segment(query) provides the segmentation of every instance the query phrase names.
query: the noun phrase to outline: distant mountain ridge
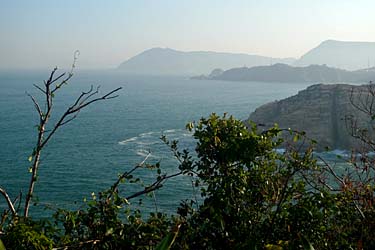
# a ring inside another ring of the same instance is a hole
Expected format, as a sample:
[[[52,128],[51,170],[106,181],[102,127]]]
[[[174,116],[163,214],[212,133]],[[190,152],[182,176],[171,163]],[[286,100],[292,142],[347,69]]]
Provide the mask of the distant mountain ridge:
[[[276,58],[254,55],[216,52],[202,51],[183,52],[167,48],[152,48],[141,53],[133,57],[119,65],[118,69],[124,72],[135,74],[177,75],[185,75],[189,76],[203,74],[210,72],[215,68],[228,69],[236,67],[246,66],[249,67],[261,65],[269,65],[273,63],[280,63],[291,64],[296,60],[292,58]]]
[[[375,42],[354,42],[348,41],[326,40],[306,53],[298,59],[290,58],[275,58],[257,55],[253,55],[237,53],[230,53],[203,51],[184,52],[168,48],[155,48],[149,49],[125,61],[118,66],[118,69],[126,73],[139,74],[170,75],[184,75],[189,76],[206,74],[217,68],[227,70],[234,68],[246,67],[250,68],[256,66],[265,66],[279,63],[302,67],[313,65],[326,65],[333,68],[343,69],[352,71],[362,69],[370,68],[375,66]]]
[[[326,64],[327,66],[350,70],[356,70],[375,66],[375,42],[354,42],[348,41],[326,40],[316,47],[310,50],[294,63],[295,66],[307,66],[313,64]]]
[[[329,67],[325,65],[312,65],[305,67],[295,67],[284,64],[276,64],[269,66],[258,66],[249,68],[245,67],[239,68],[234,68],[229,70],[223,71],[219,74],[216,68],[216,74],[212,73],[208,76],[201,75],[196,77],[192,77],[193,79],[214,80],[239,81],[250,81],[273,82],[326,82],[336,83],[339,82],[368,82],[375,79],[375,69],[350,71]]]

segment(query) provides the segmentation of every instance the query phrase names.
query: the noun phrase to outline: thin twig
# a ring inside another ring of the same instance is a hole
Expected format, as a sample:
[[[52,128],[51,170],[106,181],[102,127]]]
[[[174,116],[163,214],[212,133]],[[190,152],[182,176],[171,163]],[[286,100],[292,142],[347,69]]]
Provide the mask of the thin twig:
[[[32,85],[43,93],[46,94],[44,90],[36,84],[34,84]]]
[[[41,120],[43,116],[43,113],[40,107],[40,106],[36,100],[32,95],[27,93],[27,94],[31,99],[40,117]]]
[[[329,163],[325,161],[322,157],[318,156],[318,157],[324,164],[328,169],[329,171],[335,179],[341,183],[344,188],[346,185],[345,181],[337,175],[335,171],[332,168]]]
[[[57,123],[56,123],[51,131],[42,143],[40,147],[44,147],[45,145],[50,139],[57,130],[58,128],[67,123],[65,119],[70,115],[78,112],[89,105],[95,102],[103,100],[111,99],[116,97],[119,95],[114,96],[110,96],[114,93],[122,89],[122,87],[120,87],[98,98],[92,100],[76,107],[74,107],[74,105],[69,107],[61,117]],[[82,94],[77,98],[82,98]],[[74,118],[70,120],[70,121],[74,119]],[[74,102],[77,103],[77,102],[78,101]],[[68,121],[69,123],[69,118]]]
[[[113,193],[116,192],[117,188],[121,181],[131,174],[132,173],[137,169],[141,167],[142,167],[149,157],[150,157],[151,153],[148,153],[142,162],[138,164],[129,171],[127,171],[120,175],[116,181],[111,187],[111,191],[108,197],[108,199],[112,197]]]
[[[0,193],[2,194],[6,201],[8,205],[8,207],[12,213],[14,215],[12,216],[17,216],[17,213],[14,207],[13,203],[10,198],[7,192],[2,188],[0,188]]]
[[[183,174],[182,170],[181,172],[176,173],[171,175],[165,175],[161,176],[161,178],[150,185],[144,188],[144,190],[137,192],[125,198],[128,200],[151,192],[159,189],[162,187],[164,182],[169,179]]]

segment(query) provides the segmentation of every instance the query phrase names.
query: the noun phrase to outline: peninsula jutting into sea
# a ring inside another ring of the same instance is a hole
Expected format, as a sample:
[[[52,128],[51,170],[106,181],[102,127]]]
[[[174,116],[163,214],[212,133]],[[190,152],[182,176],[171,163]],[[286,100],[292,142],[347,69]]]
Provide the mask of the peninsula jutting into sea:
[[[369,68],[360,70],[352,71],[329,67],[325,65],[312,65],[304,67],[295,67],[284,64],[275,64],[268,66],[256,66],[249,68],[245,67],[229,69],[225,71],[218,69],[213,70],[208,76],[202,75],[192,77],[192,79],[205,80],[245,81],[277,82],[294,82],[298,83],[307,82],[315,83],[319,82],[330,83],[359,83],[368,82],[375,78],[375,68]]]

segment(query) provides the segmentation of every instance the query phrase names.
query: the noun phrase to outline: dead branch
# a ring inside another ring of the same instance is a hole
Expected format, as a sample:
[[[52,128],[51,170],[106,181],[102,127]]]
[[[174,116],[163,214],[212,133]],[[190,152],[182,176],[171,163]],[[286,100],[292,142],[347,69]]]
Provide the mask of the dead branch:
[[[81,93],[73,104],[66,109],[57,122],[50,130],[45,130],[53,109],[53,99],[56,91],[57,91],[72,78],[75,65],[77,58],[79,52],[76,52],[74,58],[71,71],[67,74],[63,73],[54,78],[54,76],[57,71],[57,67],[53,69],[47,81],[44,81],[43,88],[37,85],[33,85],[44,94],[44,102],[45,108],[43,111],[37,100],[32,95],[28,94],[32,101],[36,109],[39,116],[38,137],[36,145],[33,151],[32,157],[33,161],[31,169],[32,175],[30,181],[29,188],[26,197],[24,211],[24,216],[28,218],[29,209],[31,200],[34,190],[35,183],[37,179],[38,168],[40,163],[40,157],[42,149],[43,149],[55,133],[60,127],[70,122],[76,118],[80,111],[91,104],[102,100],[106,100],[115,98],[119,95],[113,95],[123,88],[119,87],[101,96],[94,98],[99,92],[99,86],[94,92],[92,85],[89,91]],[[52,84],[58,81],[62,81],[53,87]]]
[[[52,250],[64,250],[75,249],[79,249],[86,245],[90,245],[92,246],[97,244],[100,243],[101,240],[95,239],[94,240],[90,240],[82,242],[78,242],[78,243],[72,245],[64,246],[60,247],[52,248]]]
[[[27,94],[31,99],[39,115],[40,119],[42,119],[43,115],[43,113],[38,103],[34,97],[30,94],[27,93]]]
[[[132,194],[126,197],[126,201],[137,197],[154,191],[161,188],[165,182],[169,179],[183,174],[183,172],[181,171],[174,174],[169,175],[163,174],[165,175],[160,176],[151,184],[145,187],[144,190],[139,191]],[[136,170],[139,168],[143,167],[145,163],[151,154],[149,153],[144,159],[143,161],[134,167],[129,171],[124,172],[116,181],[111,187],[110,192],[108,196],[108,200],[112,197],[113,193],[117,192],[118,188],[118,186],[121,182],[124,179],[129,176]]]
[[[328,170],[331,175],[344,187],[346,187],[346,184],[344,180],[338,176],[336,172],[333,169],[328,162],[325,161],[322,157],[318,156],[318,158],[322,161],[324,165]]]
[[[2,188],[0,188],[0,193],[2,194],[6,201],[8,205],[9,210],[11,211],[13,216],[17,216],[17,213],[14,207],[14,205],[9,196],[7,192]]]
[[[370,116],[374,115],[375,92],[375,86],[371,82],[366,86],[366,90],[362,88],[357,91],[356,92],[354,87],[352,88],[349,96],[349,100],[352,106],[359,111],[363,112],[365,114]]]
[[[117,192],[118,185],[120,184],[122,180],[123,180],[136,170],[144,165],[148,158],[150,157],[151,153],[148,153],[146,157],[145,157],[143,161],[134,167],[129,171],[127,171],[120,175],[118,179],[116,181],[111,187],[109,197],[108,195],[108,200],[112,196],[114,192]]]
[[[77,104],[82,97],[86,95],[91,94],[91,90],[87,92],[83,92],[77,99],[75,103],[67,109],[58,121],[54,126],[50,133],[48,135],[44,140],[40,146],[44,147],[59,127],[66,124],[75,118],[74,115],[72,117],[71,115],[77,113],[84,108],[93,103],[98,101],[112,99],[118,97],[118,95],[112,96],[111,95],[116,92],[122,89],[122,87],[120,87],[98,98],[96,98],[80,104]],[[99,93],[95,91],[95,94]],[[68,117],[71,116],[70,118]]]
[[[159,189],[162,187],[163,187],[164,182],[171,178],[184,174],[183,173],[182,171],[177,173],[169,175],[163,175],[158,178],[155,182],[148,186],[144,188],[144,190],[137,192],[125,198],[128,200],[132,199],[137,197],[151,192]]]

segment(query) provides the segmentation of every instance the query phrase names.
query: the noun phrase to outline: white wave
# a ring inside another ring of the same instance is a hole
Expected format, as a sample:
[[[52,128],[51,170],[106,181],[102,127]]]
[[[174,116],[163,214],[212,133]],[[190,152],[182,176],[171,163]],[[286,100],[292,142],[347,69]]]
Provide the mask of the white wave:
[[[119,142],[120,145],[124,145],[130,142],[136,141],[138,138],[139,137],[133,137],[128,139],[127,139]]]
[[[187,133],[182,133],[181,135],[184,137],[192,137],[193,135],[193,133],[189,133],[191,132]]]
[[[135,153],[140,156],[145,157],[150,154],[150,152],[146,150],[142,149],[139,150]]]
[[[176,131],[176,129],[171,129],[167,130],[164,130],[163,133],[175,133]]]
[[[349,156],[348,153],[348,152],[349,151],[336,149],[329,152],[330,153],[336,155],[345,156],[345,157]]]
[[[283,148],[278,148],[274,150],[279,154],[281,154],[285,153],[286,150]]]
[[[150,136],[155,133],[157,132],[149,131],[151,132],[147,132],[139,134],[139,137],[145,137]]]
[[[153,141],[137,141],[136,144],[139,145],[146,146],[150,145],[154,145],[160,143],[160,142],[159,140],[155,141],[157,140]]]

